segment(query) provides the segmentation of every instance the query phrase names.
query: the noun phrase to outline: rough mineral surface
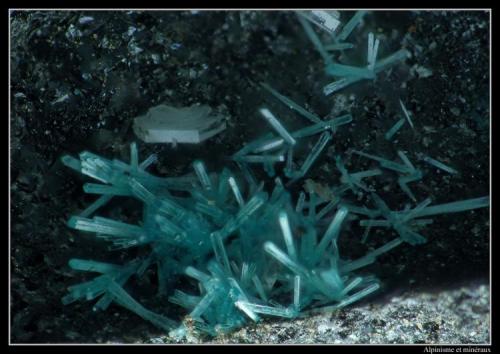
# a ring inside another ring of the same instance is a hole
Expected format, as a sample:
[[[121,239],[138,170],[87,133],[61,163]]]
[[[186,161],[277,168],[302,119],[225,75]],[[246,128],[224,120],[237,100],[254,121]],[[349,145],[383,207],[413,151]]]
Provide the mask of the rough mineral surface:
[[[317,315],[310,318],[291,321],[267,321],[260,325],[253,325],[226,336],[211,340],[204,340],[194,334],[182,343],[247,344],[376,344],[485,344],[490,342],[490,290],[488,285],[475,284],[471,286],[462,286],[452,290],[438,291],[409,291],[402,294],[394,295],[368,304],[364,303],[329,315]],[[149,339],[146,343],[162,344],[175,342],[168,338],[159,336]]]

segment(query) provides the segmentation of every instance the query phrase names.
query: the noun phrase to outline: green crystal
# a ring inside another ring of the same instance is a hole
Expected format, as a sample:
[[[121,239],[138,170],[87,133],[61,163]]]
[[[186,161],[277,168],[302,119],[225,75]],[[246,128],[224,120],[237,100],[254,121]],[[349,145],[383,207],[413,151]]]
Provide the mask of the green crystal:
[[[423,156],[422,159],[424,161],[428,163],[437,168],[447,172],[451,174],[456,174],[459,172],[458,171],[449,166],[448,166],[441,162],[432,158],[427,156]]]
[[[327,66],[327,72],[329,75],[341,77],[353,77],[363,79],[375,79],[375,74],[372,70],[365,68],[339,64],[335,63]]]
[[[284,127],[274,114],[271,113],[268,109],[264,108],[259,111],[264,118],[279,135],[290,145],[295,145],[296,141]]]
[[[307,20],[306,20],[299,15],[298,19],[302,26],[308,37],[322,57],[324,61],[327,65],[331,63],[332,63],[332,61],[331,57],[325,48],[323,44],[314,30]]]
[[[343,50],[355,48],[353,47],[355,46],[351,43],[334,43],[336,44],[325,45],[325,49],[328,50],[334,51],[337,50]]]
[[[354,29],[360,22],[367,12],[368,11],[362,10],[358,10],[352,17],[343,27],[337,38],[338,41],[345,41],[345,40],[351,33]]]
[[[404,124],[406,122],[404,118],[401,118],[386,132],[385,136],[384,136],[386,140],[391,140],[393,136],[397,133]]]
[[[314,123],[320,123],[323,121],[319,117],[303,108],[293,101],[287,97],[279,93],[271,87],[265,83],[261,83],[261,86],[268,91],[279,100],[290,108],[296,111],[301,115],[308,119]]]

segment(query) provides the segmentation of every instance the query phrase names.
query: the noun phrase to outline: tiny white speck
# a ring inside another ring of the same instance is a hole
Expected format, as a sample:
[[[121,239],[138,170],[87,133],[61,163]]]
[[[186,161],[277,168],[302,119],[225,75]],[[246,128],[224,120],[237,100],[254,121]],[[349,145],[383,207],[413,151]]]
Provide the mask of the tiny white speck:
[[[94,19],[93,17],[89,16],[84,16],[79,19],[79,23],[81,24],[85,24],[93,21]]]

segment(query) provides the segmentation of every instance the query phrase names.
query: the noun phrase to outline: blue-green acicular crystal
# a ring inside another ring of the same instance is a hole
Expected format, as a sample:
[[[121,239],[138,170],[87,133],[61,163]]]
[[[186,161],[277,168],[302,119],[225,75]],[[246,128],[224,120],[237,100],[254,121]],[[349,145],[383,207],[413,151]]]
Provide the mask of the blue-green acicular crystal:
[[[403,118],[401,118],[388,130],[384,136],[386,140],[391,140],[393,136],[397,133],[404,124],[407,121]]]
[[[268,91],[279,100],[290,108],[296,111],[301,115],[308,119],[314,123],[321,123],[322,121],[318,116],[308,111],[293,101],[289,98],[281,94],[265,83],[261,83],[261,86]]]
[[[284,127],[281,123],[268,109],[264,108],[259,111],[264,118],[281,137],[290,145],[295,145],[296,141]]]
[[[435,167],[439,169],[447,172],[451,174],[456,174],[459,172],[458,171],[449,166],[448,166],[441,162],[428,156],[422,156],[421,159],[426,162]]]
[[[400,101],[399,101],[405,117],[410,125],[412,129],[414,129],[414,125],[409,113],[406,107],[402,101],[401,99]]]
[[[61,299],[64,305],[80,300],[95,301],[93,310],[104,311],[113,303],[124,307],[178,339],[187,335],[193,329],[213,336],[231,331],[265,316],[289,318],[337,310],[369,296],[381,287],[376,276],[368,273],[378,257],[396,249],[426,243],[425,228],[433,222],[430,216],[488,207],[490,202],[488,196],[433,205],[430,197],[420,195],[423,189],[411,190],[408,183],[424,181],[420,163],[426,163],[453,174],[456,170],[421,153],[418,164],[411,161],[412,155],[392,146],[398,157],[397,161],[349,148],[355,154],[377,165],[357,172],[349,172],[343,162],[350,154],[341,154],[335,145],[335,185],[324,186],[307,179],[309,171],[319,170],[318,161],[333,138],[337,139],[354,119],[350,114],[323,119],[264,83],[261,87],[291,110],[292,115],[300,114],[309,121],[290,133],[268,108],[259,109],[260,114],[269,124],[269,131],[242,146],[229,160],[220,173],[207,171],[205,161],[195,160],[189,174],[178,177],[159,177],[145,171],[159,159],[154,153],[141,162],[138,144],[131,143],[128,162],[104,158],[88,151],[81,152],[77,158],[67,155],[61,157],[64,165],[92,179],[82,187],[86,193],[98,195],[92,204],[67,221],[70,228],[94,234],[112,250],[121,249],[120,263],[72,258],[68,266],[75,271],[98,273],[95,278],[68,287],[68,294]],[[368,33],[367,65],[363,67],[337,61],[333,55],[354,45],[345,42],[367,11],[359,11],[339,30],[328,30],[332,43],[323,44],[309,22],[321,18],[334,19],[334,13],[317,11],[298,18],[307,35],[323,58],[326,72],[337,80],[323,88],[324,94],[329,95],[362,80],[375,78],[378,73],[407,58],[409,53],[405,48],[378,60],[379,42],[373,33]],[[128,293],[129,279],[143,277],[151,268],[157,279],[157,294],[185,311],[185,320],[179,322],[147,309]],[[142,219],[138,221],[120,220],[94,215],[115,197],[129,197],[142,204]],[[392,175],[404,193],[400,193],[406,206],[400,210],[392,210],[388,204],[365,179],[385,181]],[[344,234],[372,249],[354,259],[345,256],[339,242]],[[389,141],[406,122],[414,129],[410,113],[400,100],[403,116],[384,136]],[[396,237],[385,243],[367,235],[374,228],[396,233]],[[359,235],[344,225],[355,222],[362,228]],[[183,291],[174,287],[183,276],[186,281]],[[312,149],[306,145],[308,136],[316,141]],[[303,189],[296,181],[307,178]],[[363,205],[358,198],[364,195],[369,197]]]
[[[343,50],[350,49],[354,48],[354,45],[351,43],[337,43],[333,44],[325,45],[325,49],[328,50],[334,51],[337,50]]]
[[[337,41],[344,41],[351,33],[354,29],[361,21],[367,12],[367,11],[363,10],[359,10],[353,15],[349,21],[345,24],[340,33],[337,37]]]

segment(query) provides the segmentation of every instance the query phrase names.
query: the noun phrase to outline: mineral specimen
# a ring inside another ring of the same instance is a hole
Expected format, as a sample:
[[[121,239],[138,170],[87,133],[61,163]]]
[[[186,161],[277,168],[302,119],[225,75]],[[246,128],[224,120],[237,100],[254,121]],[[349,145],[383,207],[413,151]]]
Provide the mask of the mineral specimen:
[[[290,318],[339,309],[366,297],[380,288],[380,280],[365,271],[380,256],[402,245],[417,246],[428,241],[421,230],[434,221],[425,217],[438,214],[459,212],[489,206],[489,197],[483,197],[431,206],[431,198],[413,193],[406,184],[422,179],[423,174],[402,150],[396,150],[401,163],[352,148],[351,153],[379,163],[378,167],[351,173],[343,162],[352,154],[335,154],[338,183],[319,193],[315,188],[297,189],[291,184],[305,177],[340,130],[345,128],[354,120],[350,114],[325,120],[265,84],[260,84],[264,89],[294,112],[307,119],[309,123],[296,131],[288,131],[280,120],[267,107],[258,111],[273,130],[241,146],[219,173],[209,172],[202,160],[192,162],[193,174],[166,178],[154,176],[146,169],[157,160],[153,154],[140,163],[137,144],[131,143],[130,163],[107,159],[86,151],[77,158],[62,156],[65,165],[99,182],[84,184],[84,192],[101,196],[89,207],[68,221],[68,227],[94,234],[109,244],[110,250],[130,250],[128,259],[119,264],[91,260],[71,259],[68,264],[73,270],[98,273],[94,279],[69,287],[69,294],[63,297],[64,305],[79,300],[97,300],[94,310],[105,310],[113,301],[178,338],[184,336],[191,327],[211,335],[226,333],[244,325],[248,320],[259,322],[262,315]],[[177,142],[198,143],[224,129],[220,116],[210,117],[210,107],[196,106],[181,109],[160,105],[135,120],[135,132],[146,142]],[[362,79],[373,79],[377,73],[405,58],[408,53],[403,49],[377,62],[379,41],[370,32],[368,40],[368,67],[359,67],[334,62],[308,22],[311,18],[300,13],[299,18],[307,34],[325,59],[327,73],[339,79],[325,88],[326,95]],[[131,277],[142,277],[148,269],[153,269],[158,280],[157,293],[185,310],[185,320],[181,322],[147,309],[126,290]],[[354,259],[340,251],[339,244],[344,235],[353,236],[346,226],[355,222],[367,229],[360,242],[365,244],[371,227],[393,229],[398,236],[387,242],[378,242],[375,248]],[[141,223],[131,223],[93,215],[115,196],[134,198],[143,204]],[[390,178],[394,173],[401,188],[410,197],[404,210],[392,210],[377,191],[362,179]],[[334,46],[348,48],[349,44],[343,42],[366,13],[359,10],[337,35],[333,29]],[[388,141],[406,121],[413,127],[413,123],[404,104],[400,102],[404,115],[384,136]],[[423,161],[451,173],[455,170],[422,154]],[[358,193],[366,193],[371,210],[357,200]],[[336,25],[322,12],[322,25],[332,29]],[[314,136],[315,143],[309,150],[303,140]],[[181,289],[174,289],[181,279],[185,280]],[[255,173],[260,167],[267,176]]]
[[[213,115],[210,107],[203,105],[196,105],[189,107],[177,108],[165,105],[160,105],[151,108],[144,116],[137,117],[134,122],[134,131],[139,138],[148,143],[189,143],[194,144],[199,143],[223,131],[226,127],[222,116],[218,115]]]

